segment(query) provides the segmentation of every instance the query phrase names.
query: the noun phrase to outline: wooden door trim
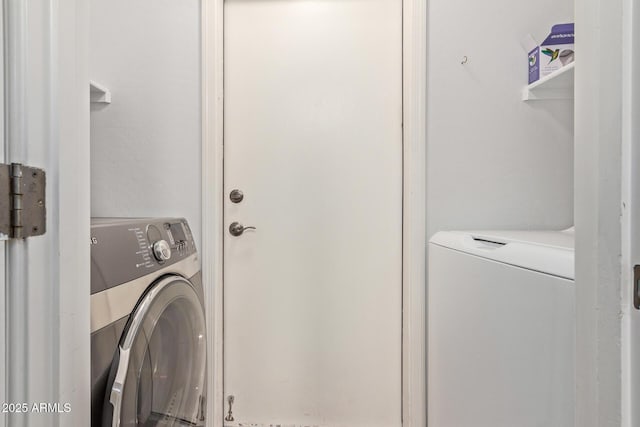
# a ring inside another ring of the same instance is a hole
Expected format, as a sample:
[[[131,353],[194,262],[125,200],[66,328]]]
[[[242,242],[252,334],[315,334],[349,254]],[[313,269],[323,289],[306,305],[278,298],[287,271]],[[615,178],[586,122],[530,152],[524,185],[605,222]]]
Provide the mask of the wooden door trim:
[[[403,286],[402,357],[402,418],[404,427],[422,427],[426,425],[426,294],[425,290],[426,204],[426,44],[427,0],[403,0]],[[203,237],[201,247],[203,283],[205,287],[208,331],[209,379],[208,413],[211,427],[222,427],[224,410],[223,371],[223,186],[223,66],[224,0],[202,0],[202,220]]]

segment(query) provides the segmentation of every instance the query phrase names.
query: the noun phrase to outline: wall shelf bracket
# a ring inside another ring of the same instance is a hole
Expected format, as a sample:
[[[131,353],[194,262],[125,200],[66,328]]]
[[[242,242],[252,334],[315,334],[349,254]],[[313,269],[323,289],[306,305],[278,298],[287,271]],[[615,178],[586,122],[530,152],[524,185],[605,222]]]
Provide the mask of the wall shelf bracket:
[[[90,99],[91,103],[104,103],[108,104],[111,103],[111,92],[104,86],[94,81],[90,81]]]

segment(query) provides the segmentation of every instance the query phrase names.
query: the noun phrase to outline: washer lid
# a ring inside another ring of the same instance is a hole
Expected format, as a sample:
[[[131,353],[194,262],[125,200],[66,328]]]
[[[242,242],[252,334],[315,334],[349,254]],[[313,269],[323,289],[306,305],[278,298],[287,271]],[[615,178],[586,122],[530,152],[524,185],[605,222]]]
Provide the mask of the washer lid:
[[[574,255],[574,230],[571,228],[563,231],[453,231],[436,233],[430,240],[430,244],[436,245],[507,264],[573,280],[575,276]]]

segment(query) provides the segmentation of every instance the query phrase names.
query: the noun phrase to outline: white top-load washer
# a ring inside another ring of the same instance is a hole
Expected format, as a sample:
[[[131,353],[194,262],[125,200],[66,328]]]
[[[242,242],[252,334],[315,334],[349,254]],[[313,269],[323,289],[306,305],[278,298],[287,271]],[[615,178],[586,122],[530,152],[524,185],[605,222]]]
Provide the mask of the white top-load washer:
[[[574,346],[575,336],[574,257],[574,232],[570,229],[556,232],[515,231],[439,232],[430,240],[428,272],[428,427],[565,427],[574,425]]]

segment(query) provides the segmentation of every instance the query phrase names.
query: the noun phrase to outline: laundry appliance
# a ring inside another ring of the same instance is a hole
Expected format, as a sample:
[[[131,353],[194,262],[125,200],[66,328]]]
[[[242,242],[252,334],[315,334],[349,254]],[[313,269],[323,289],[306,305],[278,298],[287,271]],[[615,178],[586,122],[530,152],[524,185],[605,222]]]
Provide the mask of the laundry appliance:
[[[91,225],[91,394],[92,426],[126,427],[133,426],[204,426],[206,395],[206,334],[204,304],[199,258],[189,226],[185,219],[173,218],[154,219],[94,218]]]
[[[430,240],[428,271],[428,423],[430,427],[565,427],[574,425],[574,355],[575,351],[574,234],[572,230],[555,232],[514,231],[508,232],[439,232]]]

